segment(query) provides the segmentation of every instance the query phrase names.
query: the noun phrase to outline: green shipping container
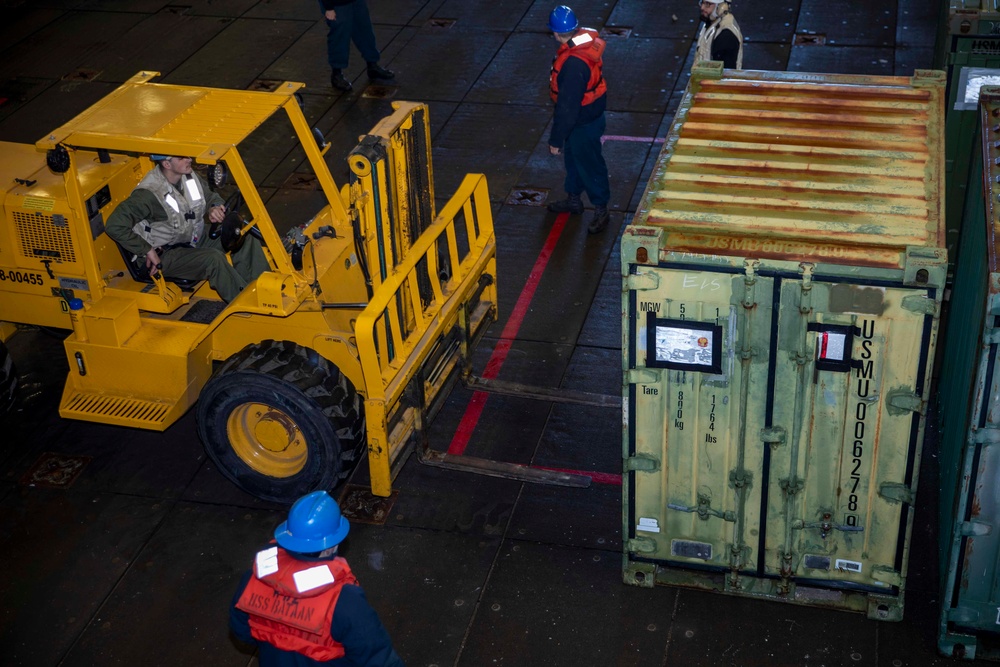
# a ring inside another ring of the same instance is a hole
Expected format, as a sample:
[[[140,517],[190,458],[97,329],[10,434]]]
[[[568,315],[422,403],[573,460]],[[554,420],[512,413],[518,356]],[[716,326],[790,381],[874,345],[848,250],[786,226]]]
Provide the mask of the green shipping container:
[[[975,149],[979,90],[982,85],[1000,85],[1000,0],[950,0],[942,4],[942,18],[937,47],[937,66],[946,70],[948,78],[946,116],[946,246],[950,255],[953,269],[962,221],[967,189],[970,185],[969,156]]]
[[[997,209],[1000,181],[1000,88],[982,88],[981,132],[971,161],[968,199],[962,228],[960,252],[950,306],[942,376],[940,381],[941,435],[940,467],[941,485],[939,535],[941,542],[941,578],[942,584],[939,649],[946,656],[1000,660],[1000,531],[996,528],[1000,515],[1000,365],[1000,272],[997,234],[1000,229],[1000,213]]]
[[[696,586],[736,594],[858,611],[886,620],[901,619],[914,499],[942,292],[947,274],[942,193],[944,73],[918,70],[912,78],[722,70],[719,62],[696,66],[638,210],[621,241],[623,282],[624,580],[650,588],[656,583]]]

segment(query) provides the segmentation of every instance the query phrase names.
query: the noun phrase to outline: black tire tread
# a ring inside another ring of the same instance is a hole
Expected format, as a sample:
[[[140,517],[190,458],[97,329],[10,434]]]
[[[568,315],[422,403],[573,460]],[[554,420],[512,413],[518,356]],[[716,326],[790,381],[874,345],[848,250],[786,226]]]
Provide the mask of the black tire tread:
[[[361,398],[349,380],[330,362],[313,351],[288,341],[263,340],[258,344],[250,345],[226,361],[213,376],[213,380],[229,375],[244,373],[265,374],[291,385],[313,402],[331,423],[339,440],[340,447],[341,469],[336,477],[335,487],[349,477],[365,449],[365,423]]]

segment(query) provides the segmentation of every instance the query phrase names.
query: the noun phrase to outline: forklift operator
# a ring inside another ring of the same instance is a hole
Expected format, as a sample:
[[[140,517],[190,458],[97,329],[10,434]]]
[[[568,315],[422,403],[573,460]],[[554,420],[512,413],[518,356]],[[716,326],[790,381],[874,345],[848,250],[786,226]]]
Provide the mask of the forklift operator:
[[[205,215],[211,223],[222,223],[227,213],[221,196],[207,188],[205,182],[192,169],[192,158],[151,155],[151,159],[158,165],[147,173],[125,201],[118,205],[107,220],[106,233],[135,257],[131,260],[140,266],[144,263],[152,277],[161,269],[166,277],[194,280],[206,280],[225,302],[231,302],[246,285],[270,267],[259,241],[248,234],[241,246],[231,254],[232,265],[227,259],[220,239],[205,233]]]

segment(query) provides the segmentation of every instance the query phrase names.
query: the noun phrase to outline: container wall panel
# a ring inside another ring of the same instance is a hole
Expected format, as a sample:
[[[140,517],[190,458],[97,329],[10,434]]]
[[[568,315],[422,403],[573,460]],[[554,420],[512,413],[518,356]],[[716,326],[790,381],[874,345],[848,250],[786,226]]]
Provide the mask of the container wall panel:
[[[998,269],[997,229],[1000,222],[996,204],[1000,191],[999,145],[1000,88],[982,88],[976,147],[972,154],[968,195],[964,210],[960,250],[950,306],[940,397],[940,413],[942,426],[940,519],[942,602],[938,645],[943,655],[1000,660],[1000,532],[997,525],[1000,514],[1000,429],[1000,332],[1000,273]]]

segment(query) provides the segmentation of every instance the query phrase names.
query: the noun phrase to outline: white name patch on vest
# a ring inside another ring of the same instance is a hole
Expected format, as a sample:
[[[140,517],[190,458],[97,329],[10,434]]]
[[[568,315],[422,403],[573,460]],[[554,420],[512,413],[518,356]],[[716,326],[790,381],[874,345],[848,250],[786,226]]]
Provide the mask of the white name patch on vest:
[[[272,547],[256,553],[256,568],[258,577],[262,577],[278,572],[277,547]]]
[[[193,178],[189,179],[185,179],[185,187],[187,191],[188,196],[192,202],[196,202],[202,199],[200,192]]]
[[[303,593],[321,586],[334,582],[334,577],[328,566],[325,564],[297,572],[293,575],[298,592]]]

